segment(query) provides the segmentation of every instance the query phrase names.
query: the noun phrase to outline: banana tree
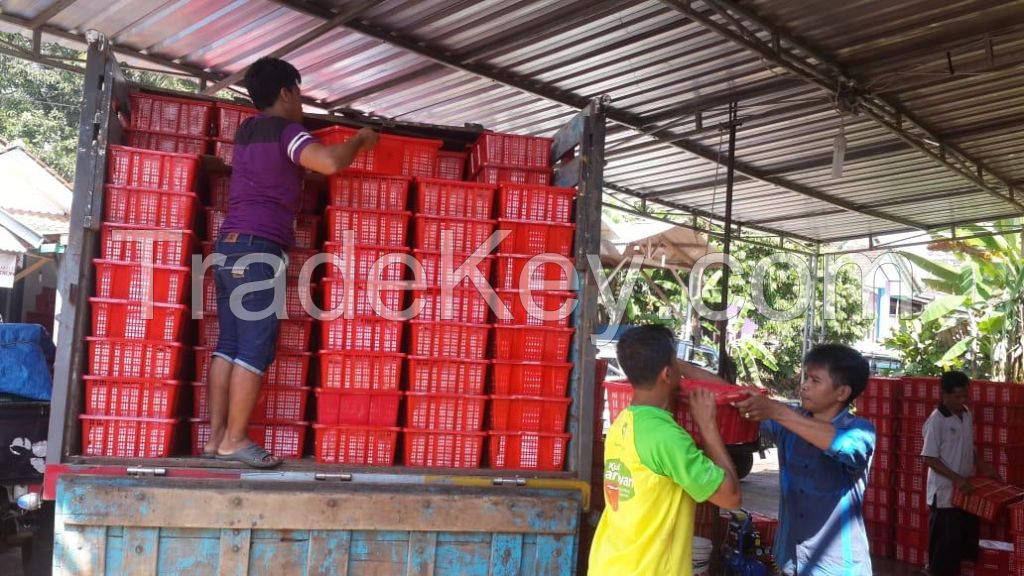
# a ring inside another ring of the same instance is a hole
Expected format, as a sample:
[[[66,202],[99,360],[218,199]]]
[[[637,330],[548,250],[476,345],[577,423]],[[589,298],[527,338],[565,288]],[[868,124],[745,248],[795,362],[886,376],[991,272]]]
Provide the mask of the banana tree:
[[[900,254],[933,277],[924,279],[925,285],[943,295],[930,304],[918,317],[904,322],[889,344],[919,360],[926,359],[939,369],[962,367],[970,369],[973,374],[999,380],[1024,381],[1024,268],[1020,233],[963,240],[946,240],[929,245],[930,250],[950,252],[955,255],[960,264],[958,269],[912,253]],[[966,232],[978,234],[996,232],[996,228],[974,226],[964,228]]]

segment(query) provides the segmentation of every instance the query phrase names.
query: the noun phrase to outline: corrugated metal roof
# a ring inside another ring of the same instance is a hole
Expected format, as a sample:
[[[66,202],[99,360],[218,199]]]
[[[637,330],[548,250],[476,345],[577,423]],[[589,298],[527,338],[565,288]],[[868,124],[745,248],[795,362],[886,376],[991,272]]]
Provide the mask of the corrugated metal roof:
[[[864,114],[839,116],[833,96],[673,8],[669,2],[597,0],[386,0],[287,56],[303,72],[303,92],[323,105],[360,110],[408,121],[457,125],[472,121],[496,130],[548,135],[575,113],[571,103],[608,93],[618,124],[609,124],[606,179],[610,186],[675,206],[723,214],[725,170],[712,161],[726,156],[722,130],[730,99],[740,101],[734,217],[745,224],[821,240],[906,230],[909,222],[928,227],[1021,214],[1020,205],[999,199],[915,149]],[[745,0],[732,7],[722,0],[693,1],[692,5],[717,25],[728,24],[711,6],[743,9],[834,61],[863,89],[900,104],[933,134],[981,162],[991,173],[985,184],[998,188],[1009,181],[1024,189],[1024,81],[1024,3],[1014,0],[979,0],[954,2],[867,0],[823,3],[817,0]],[[99,29],[123,48],[219,73],[232,73],[319,25],[335,9],[347,9],[356,2],[304,2],[300,0],[78,0],[50,17],[50,33]],[[55,0],[0,0],[7,23],[29,21],[54,4]],[[841,123],[848,143],[843,178],[831,178],[832,145]],[[754,21],[739,17],[753,31]]]
[[[0,146],[0,182],[5,183],[0,189],[0,208],[37,234],[41,235],[66,234],[69,226],[72,197],[72,192],[68,185],[39,160],[23,148],[20,143],[13,143],[5,148]]]

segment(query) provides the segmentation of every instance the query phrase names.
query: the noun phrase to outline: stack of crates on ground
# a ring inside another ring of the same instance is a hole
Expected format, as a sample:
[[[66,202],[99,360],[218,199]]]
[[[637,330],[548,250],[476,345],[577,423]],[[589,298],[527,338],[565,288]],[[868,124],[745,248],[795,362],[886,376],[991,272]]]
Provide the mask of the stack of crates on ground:
[[[892,503],[895,508],[896,542],[895,559],[916,566],[923,566],[927,563],[928,551],[929,510],[926,493],[927,469],[921,456],[923,448],[923,427],[925,422],[941,401],[941,388],[937,377],[902,377],[896,395],[900,399],[895,405],[898,417],[896,451],[896,501]]]
[[[863,513],[872,555],[884,558],[892,558],[895,552],[894,540],[896,535],[896,524],[895,503],[897,499],[896,487],[897,423],[897,394],[902,392],[900,378],[872,377],[864,392],[856,401],[857,414],[866,419],[875,427],[876,441],[867,488],[865,493]]]
[[[194,245],[193,223],[199,201],[194,191],[199,163],[198,156],[155,151],[138,147],[109,146],[107,180],[104,192],[104,217],[100,234],[100,258],[94,261],[96,278],[95,297],[90,299],[92,314],[92,335],[89,339],[89,376],[85,377],[85,410],[81,420],[84,456],[135,457],[168,457],[172,452],[177,431],[184,347],[190,319],[187,301],[190,259]],[[210,111],[206,104],[132,94],[133,115],[128,139],[143,147],[153,145],[162,149],[161,141],[174,142],[176,136],[167,132],[204,134]]]
[[[499,184],[497,230],[507,235],[498,246],[494,281],[497,297],[493,383],[490,412],[490,466],[501,469],[562,470],[569,437],[565,430],[571,400],[566,396],[572,364],[566,362],[574,331],[569,326],[577,282],[573,261],[574,213],[575,189],[503,182]],[[484,135],[473,149],[473,157],[489,157],[483,151],[499,142],[498,150],[525,149],[541,159],[550,155],[550,139],[525,140],[521,137]]]
[[[317,390],[317,414],[315,455],[318,462],[356,465],[393,466],[399,433],[398,422],[402,394],[400,387],[403,361],[402,346],[405,322],[400,314],[404,309],[405,292],[398,283],[404,280],[407,268],[403,262],[409,251],[406,245],[410,214],[406,211],[411,180],[408,176],[381,174],[360,170],[350,170],[329,179],[328,233],[323,252],[333,259],[326,266],[326,276],[321,283],[321,306],[325,311],[321,321],[320,386]],[[368,165],[363,153],[356,163],[364,168]],[[339,137],[331,132],[323,140],[328,143]]]
[[[487,348],[490,333],[488,301],[480,287],[488,284],[493,263],[489,242],[495,227],[492,213],[496,190],[494,185],[418,178],[415,183],[416,215],[414,221],[413,256],[420,268],[413,294],[419,310],[414,310],[410,328],[404,452],[406,465],[454,468],[480,468],[486,433],[482,431],[487,400],[484,389],[488,369]],[[456,269],[465,271],[468,276],[456,273]]]
[[[1011,536],[1014,547],[1013,565],[1012,576],[1024,576],[1024,502],[1011,506],[1009,511]]]
[[[257,404],[252,413],[248,432],[251,439],[281,458],[294,459],[302,457],[308,423],[304,420],[311,389],[307,386],[312,355],[310,350],[313,321],[302,303],[298,279],[303,261],[296,262],[296,251],[316,252],[320,222],[318,189],[314,186],[305,186],[300,201],[302,212],[295,221],[296,247],[289,251],[289,260],[284,287],[285,318],[280,321],[275,358],[266,371]],[[209,367],[219,336],[218,311],[216,299],[216,286],[212,270],[205,270],[203,277],[203,296],[198,345],[195,349],[195,380],[193,384],[192,453],[199,456],[210,435],[208,388]],[[203,249],[204,257],[210,258],[227,212],[231,173],[211,173],[207,179],[205,215],[206,221]],[[218,103],[214,109],[218,138],[214,143],[216,152],[230,165],[231,143],[240,124],[255,113],[254,109]]]

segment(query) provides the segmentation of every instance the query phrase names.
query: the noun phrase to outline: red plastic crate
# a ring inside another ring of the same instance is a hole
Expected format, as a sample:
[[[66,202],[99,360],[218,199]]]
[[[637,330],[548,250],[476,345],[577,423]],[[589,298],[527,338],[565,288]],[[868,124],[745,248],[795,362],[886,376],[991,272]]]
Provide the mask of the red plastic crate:
[[[870,397],[876,397],[893,398],[897,396],[897,392],[900,388],[902,379],[898,377],[884,377],[872,376],[869,380],[868,386],[866,388],[863,395]]]
[[[508,165],[527,168],[549,168],[551,164],[551,149],[553,140],[551,138],[488,132],[481,134],[471,148],[471,166],[474,171],[482,165],[491,163]]]
[[[495,185],[502,183],[515,183],[548,186],[551,181],[551,169],[533,169],[487,164],[474,173],[473,181]]]
[[[286,387],[265,385],[260,387],[258,399],[256,404],[251,413],[250,419],[251,423],[294,422],[304,420],[310,388],[300,387]],[[202,383],[193,383],[193,417],[205,420],[209,419],[210,415],[208,401],[208,384]]]
[[[969,389],[972,403],[1015,406],[1024,406],[1024,384],[1018,384],[978,380],[973,380]]]
[[[880,470],[891,471],[896,469],[896,463],[893,454],[888,452],[876,452],[873,457],[872,465]]]
[[[900,416],[904,418],[923,419],[927,419],[931,412],[935,410],[935,404],[927,401],[916,401],[904,400],[899,403],[900,409]]]
[[[443,145],[442,141],[382,134],[373,150],[359,152],[350,168],[370,171],[385,174],[412,176],[433,177],[436,167],[438,152]],[[311,133],[325,144],[343,143],[354,135],[356,131],[347,127],[334,126]]]
[[[108,185],[105,189],[105,221],[112,223],[148,226],[159,228],[186,229],[192,228],[199,197],[191,192],[169,192],[158,190],[112,186]]]
[[[168,342],[179,342],[189,310],[187,306],[96,298],[89,298],[92,309],[92,336],[133,340],[154,340]]]
[[[175,97],[137,92],[132,92],[130,96],[131,113],[130,120],[130,128],[173,134],[193,136],[202,138],[208,135],[210,126],[211,114],[214,107],[214,103],[195,99]]]
[[[485,283],[489,280],[494,258],[493,256],[478,257],[473,255],[456,253],[451,255],[451,271],[453,281],[459,280],[455,286],[468,287],[474,284],[470,276],[472,262],[476,262],[476,268]],[[413,274],[417,284],[432,286],[442,286],[443,261],[441,252],[420,250],[413,250],[413,259],[419,263],[421,274]],[[456,272],[465,267],[468,275],[460,277],[461,272]]]
[[[501,304],[495,311],[497,325],[516,325],[558,327],[564,327],[568,325],[577,302],[575,292],[540,291],[522,290],[498,290],[497,294]],[[528,304],[532,300],[532,307]]]
[[[329,278],[347,278],[358,280],[389,282],[402,281],[409,267],[401,263],[410,259],[410,249],[406,247],[351,245],[347,246],[334,242],[327,242],[324,246],[324,252],[333,256],[334,261],[329,261],[325,267],[325,276]]]
[[[221,210],[227,210],[228,206],[230,190],[230,175],[209,175],[208,188],[205,198],[205,202],[206,207]]]
[[[926,477],[918,474],[900,473],[896,475],[896,484],[898,489],[901,490],[923,493],[926,489]]]
[[[1024,446],[1016,445],[1011,446],[979,446],[977,447],[981,461],[994,465],[1004,465],[1021,466],[1024,462]]]
[[[396,391],[341,390],[320,388],[316,390],[317,402],[317,423],[331,425],[356,425],[395,426],[398,420],[399,406],[403,393]]]
[[[435,173],[437,179],[456,181],[462,181],[465,173],[465,167],[468,157],[467,153],[440,150],[438,155]]]
[[[179,374],[183,348],[181,344],[169,342],[88,337],[89,355],[89,374],[96,376],[135,378],[149,378],[163,380],[175,380]]]
[[[402,364],[406,355],[399,353],[359,352],[325,352],[319,354],[321,375],[320,386],[326,389],[334,389],[388,391],[398,390],[402,372]]]
[[[107,416],[129,418],[170,418],[176,415],[177,401],[181,386],[179,382],[171,380],[139,379],[118,377],[112,378],[97,376],[84,376],[85,390],[85,413],[91,416]]]
[[[79,417],[82,424],[82,455],[126,458],[164,458],[170,456],[178,419],[150,419],[84,415]]]
[[[941,401],[942,395],[940,380],[938,377],[920,377],[906,376],[902,378],[903,386],[903,399],[907,401],[911,399],[934,404]]]
[[[307,249],[303,248],[294,247],[289,249],[287,253],[288,261],[286,276],[291,282],[301,278],[302,270],[308,260],[315,257],[320,251],[314,248]],[[309,269],[310,277],[311,278],[316,269]]]
[[[510,361],[494,361],[493,394],[504,396],[520,395],[559,398],[565,397],[572,365],[571,363],[550,363],[528,362],[514,360]]]
[[[193,155],[201,155],[207,153],[208,143],[207,139],[139,130],[125,130],[127,145],[133,148],[150,150],[167,153],[173,153]]]
[[[216,130],[214,134],[217,138],[227,140],[232,142],[238,129],[245,120],[259,114],[258,110],[254,108],[223,103],[219,102],[215,104],[215,124]]]
[[[160,230],[144,227],[104,223],[101,228],[101,258],[107,260],[115,260],[124,262],[147,263],[164,266],[185,266],[189,265],[195,238],[192,230]]]
[[[111,145],[108,150],[107,185],[185,192],[194,190],[199,161],[196,155],[155,152],[151,150]]]
[[[876,438],[885,438],[893,442],[892,447],[895,447],[894,441],[893,437],[897,428],[895,419],[884,417],[869,417],[866,418],[875,426],[876,432]]]
[[[411,183],[411,177],[388,175],[352,170],[347,170],[329,178],[330,205],[345,208],[387,211],[405,211],[408,204],[408,193]]]
[[[279,327],[277,343],[278,352],[305,352],[309,351],[310,338],[314,321],[310,319],[288,319],[279,321]],[[214,314],[205,314],[200,321],[199,338],[199,345],[208,348],[216,347],[219,336],[218,316]]]
[[[894,410],[895,400],[888,398],[873,397],[861,399],[859,397],[856,402],[858,410],[863,416],[889,418],[894,416]]]
[[[226,166],[233,166],[233,152],[234,150],[233,141],[221,139],[212,139],[213,146],[212,149],[212,155],[220,159]]]
[[[474,253],[481,249],[488,254],[494,247],[493,243],[488,243],[495,229],[495,221],[483,219],[473,219],[449,217],[422,216],[418,215],[414,219],[414,233],[413,244],[416,248],[433,251],[442,250],[446,243],[450,243],[451,251],[457,253]]]
[[[969,479],[974,488],[970,494],[964,494],[954,486],[953,499],[953,505],[989,522],[995,521],[1006,506],[1019,502],[1024,499],[1024,488],[1014,486],[979,477]]]
[[[319,463],[376,466],[393,466],[398,436],[401,429],[392,427],[334,426],[314,424],[315,440],[315,459]]]
[[[327,209],[328,238],[332,241],[339,242],[346,240],[346,233],[350,234],[353,241],[359,244],[378,246],[406,246],[408,225],[412,213],[406,212],[368,210],[331,207]]]
[[[567,257],[572,257],[575,228],[573,224],[549,224],[545,223],[499,219],[496,226],[499,231],[507,231],[508,235],[502,241],[499,246],[499,250],[504,253],[531,255],[546,253],[557,254]]]
[[[1019,429],[1024,423],[1024,407],[1017,406],[993,405],[977,405],[972,407],[974,413],[975,421],[988,423],[994,425],[998,425],[1009,428],[1015,428]]]
[[[488,184],[431,179],[417,179],[415,182],[417,209],[418,214],[441,217],[465,218],[479,220],[488,220],[492,218],[493,206],[496,194],[496,187]]]
[[[928,515],[927,511],[905,509],[900,507],[896,512],[897,520],[897,524],[901,529],[918,530],[928,530]],[[899,535],[896,537],[899,539]]]
[[[148,301],[171,304],[179,304],[185,301],[190,288],[188,284],[190,269],[186,267],[174,266],[155,266],[149,267],[138,263],[97,259],[93,263],[96,275],[96,296],[100,298],[142,301]]]
[[[473,360],[408,356],[408,370],[409,392],[414,393],[463,394],[482,395],[490,360]]]
[[[920,456],[923,449],[924,443],[923,437],[919,427],[913,426],[909,426],[904,428],[899,436],[897,444],[899,453],[903,455],[916,456]],[[903,422],[913,422],[915,421],[907,420]]]
[[[897,542],[895,546],[895,557],[898,561],[907,563],[916,566],[924,566],[928,560],[928,550],[925,548],[917,548],[908,546]]]
[[[264,379],[265,383],[270,386],[287,387],[304,387],[308,381],[308,377],[312,353],[308,352],[290,352],[282,349],[276,352],[274,360],[267,369]]]
[[[358,281],[346,281],[327,278],[322,281],[322,306],[324,311],[339,318],[374,317],[386,318],[390,320],[405,320],[404,314],[405,290],[401,288]]]
[[[295,242],[294,244],[295,248],[310,249],[318,249],[320,244],[319,240],[320,216],[298,214],[293,224]]]
[[[559,328],[497,325],[494,330],[494,357],[498,360],[518,360],[552,362],[564,362],[568,356],[574,333],[574,328]]]
[[[496,396],[491,396],[490,429],[496,431],[563,433],[565,429],[568,410],[571,400],[567,398],[550,398],[530,396]]]
[[[206,238],[214,242],[219,236],[219,232],[226,217],[227,212],[226,209],[208,208],[205,209],[206,219]]]
[[[572,434],[561,434],[530,432],[490,432],[489,466],[498,469],[523,469],[553,471],[563,470],[568,443]]]
[[[438,431],[471,432],[481,431],[483,425],[483,418],[487,397],[482,395],[421,393],[412,392],[406,394],[406,426],[412,429]]]
[[[988,445],[1006,445],[1012,442],[1021,442],[1019,431],[1015,429],[1011,429],[1005,426],[1001,425],[975,424],[975,431],[976,441],[981,444]]]
[[[531,256],[521,255],[500,254],[496,255],[497,281],[495,288],[501,290],[513,290],[528,289],[538,291],[560,291],[575,290],[578,284],[575,266],[571,260],[563,256],[541,255]]]
[[[486,357],[488,341],[491,325],[484,325],[410,321],[410,336],[409,355],[441,358],[482,359]]]
[[[502,183],[499,187],[498,218],[513,220],[568,223],[573,221],[574,213],[573,209],[576,192],[575,188],[569,188],[509,183]]]
[[[321,322],[322,349],[334,351],[349,350],[354,351],[397,352],[401,350],[402,336],[404,322],[365,317],[357,319],[346,319],[340,318]]]
[[[895,502],[898,508],[916,511],[928,511],[928,506],[927,498],[925,492],[905,490],[900,490],[895,493]]]
[[[252,424],[247,428],[247,436],[254,442],[260,445],[277,457],[284,459],[301,459],[308,422],[300,422],[288,423],[276,422],[274,423]],[[210,431],[210,422],[191,418],[192,452],[196,457],[201,454],[204,446],[209,439]]]
[[[484,432],[444,432],[409,429],[403,429],[405,465],[413,467],[464,468],[480,468],[481,458],[484,440],[488,434]]]
[[[440,288],[431,288],[426,290],[413,290],[413,303],[412,310],[416,319],[423,321],[430,321],[437,322],[446,321],[470,324],[483,324],[487,322],[490,310],[487,300],[476,288],[455,288],[447,297]]]
[[[1013,505],[1009,507],[1011,523],[1011,531],[1017,534],[1024,535],[1024,501],[1022,503]],[[1024,555],[1024,545],[1018,550]]]

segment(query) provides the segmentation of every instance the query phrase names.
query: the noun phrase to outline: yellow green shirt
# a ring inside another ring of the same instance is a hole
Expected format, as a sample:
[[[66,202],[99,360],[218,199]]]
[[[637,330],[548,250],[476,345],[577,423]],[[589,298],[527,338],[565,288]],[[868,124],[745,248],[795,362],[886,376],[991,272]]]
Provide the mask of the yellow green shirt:
[[[691,436],[676,423],[669,412],[652,406],[632,406],[621,412],[609,430],[605,441],[604,492],[606,504],[595,535],[589,559],[589,576],[692,576],[692,547],[696,503],[705,501],[717,491],[725,476],[724,470],[713,463],[695,444]]]

